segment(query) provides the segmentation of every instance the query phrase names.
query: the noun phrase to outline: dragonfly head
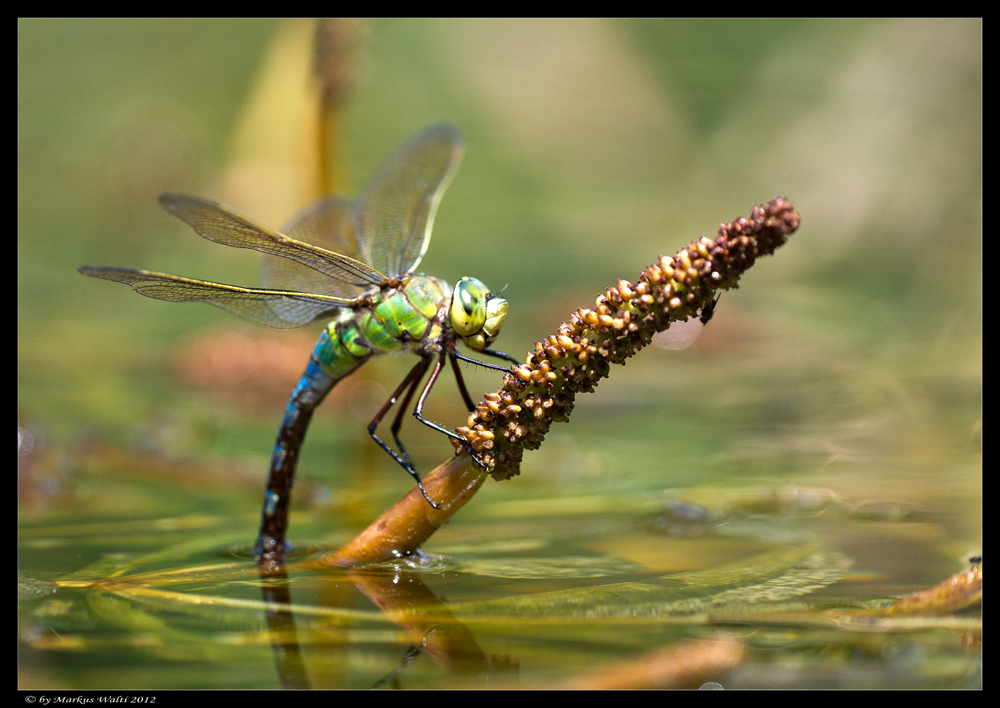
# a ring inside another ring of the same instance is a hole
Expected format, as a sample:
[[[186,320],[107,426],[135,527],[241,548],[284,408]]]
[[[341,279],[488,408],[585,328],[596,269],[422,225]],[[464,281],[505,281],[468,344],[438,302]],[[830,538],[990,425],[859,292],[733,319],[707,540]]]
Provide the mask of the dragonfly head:
[[[456,285],[450,310],[451,326],[472,350],[481,351],[493,342],[498,336],[507,311],[507,300],[493,295],[485,284],[474,278],[463,277]]]

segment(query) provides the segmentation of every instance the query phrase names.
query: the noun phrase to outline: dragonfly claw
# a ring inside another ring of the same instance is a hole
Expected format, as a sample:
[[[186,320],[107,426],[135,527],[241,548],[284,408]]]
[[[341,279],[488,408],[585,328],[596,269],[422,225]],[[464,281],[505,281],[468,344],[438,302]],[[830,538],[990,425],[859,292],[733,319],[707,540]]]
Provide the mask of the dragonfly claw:
[[[461,443],[464,448],[478,467],[488,472],[489,468],[467,442],[463,439]]]
[[[411,470],[410,472],[414,477],[416,481],[417,486],[423,495],[426,501],[430,504],[432,508],[436,509],[440,509],[442,505],[435,502],[431,499],[418,476],[416,472]]]

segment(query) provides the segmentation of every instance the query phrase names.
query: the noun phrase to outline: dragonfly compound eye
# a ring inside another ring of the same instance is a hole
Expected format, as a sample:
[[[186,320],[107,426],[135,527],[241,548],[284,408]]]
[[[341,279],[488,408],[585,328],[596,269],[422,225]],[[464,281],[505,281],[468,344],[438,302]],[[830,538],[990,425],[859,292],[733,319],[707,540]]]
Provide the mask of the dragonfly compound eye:
[[[480,280],[465,277],[458,282],[455,288],[451,308],[451,324],[457,334],[464,338],[472,336],[479,332],[483,327],[487,319],[487,297],[490,291]]]
[[[505,299],[497,297],[491,297],[487,299],[486,310],[486,320],[482,329],[482,333],[485,337],[487,346],[498,336],[507,313],[508,304]]]
[[[470,348],[476,351],[482,351],[497,337],[507,312],[507,303],[505,299],[493,296],[486,285],[477,279],[465,277],[456,284],[451,307],[451,323],[454,330]]]

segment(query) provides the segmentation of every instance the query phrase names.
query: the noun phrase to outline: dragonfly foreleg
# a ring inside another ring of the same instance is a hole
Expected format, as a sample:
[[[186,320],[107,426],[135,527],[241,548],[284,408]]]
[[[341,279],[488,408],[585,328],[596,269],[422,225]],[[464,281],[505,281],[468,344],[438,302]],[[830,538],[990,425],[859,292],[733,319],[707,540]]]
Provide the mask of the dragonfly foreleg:
[[[468,357],[454,349],[450,352],[453,357],[463,361],[485,367],[489,369],[506,373],[510,373],[510,368],[484,362]],[[513,362],[515,365],[520,363],[513,357],[507,353],[485,349],[481,353],[492,355]]]
[[[461,393],[468,409],[471,412],[475,410],[476,406],[473,402],[468,392],[462,375],[457,363],[460,360],[470,363],[483,366],[493,370],[509,373],[511,369],[479,361],[465,356],[458,352],[452,343],[449,353],[454,374]],[[513,357],[506,353],[487,349],[483,349],[483,353],[489,354],[512,362],[518,364],[519,362]]]
[[[496,357],[510,362],[516,365],[521,365],[520,361],[508,353],[497,350],[483,349],[482,353]]]
[[[448,352],[450,357],[452,366],[457,383],[467,407],[470,412],[474,411],[476,407],[469,394],[457,362],[460,360],[485,367],[494,370],[509,373],[511,369],[479,361],[463,355],[455,349],[454,344],[452,344]],[[484,349],[483,353],[489,354],[512,362],[516,364],[520,363],[515,358],[508,354],[494,350]]]
[[[475,411],[475,405],[470,396],[466,386],[458,364],[458,359],[455,352],[452,348],[450,359],[453,372],[461,394],[469,412]]]
[[[481,459],[468,445],[465,439],[448,429],[423,417],[422,412],[424,405],[432,387],[443,365],[443,359],[446,354],[450,356],[459,386],[467,403],[470,407],[470,411],[474,409],[467,391],[462,377],[456,363],[457,358],[473,363],[482,364],[482,363],[459,355],[452,346],[451,350],[442,351],[437,364],[423,390],[413,413],[420,422],[450,437],[460,441],[479,467],[485,467]],[[507,371],[501,367],[483,364],[492,368]]]
[[[470,413],[476,408],[468,392],[462,375],[457,363],[460,360],[489,368],[490,369],[508,373],[510,369],[480,361],[465,356],[458,352],[452,343],[449,353],[454,374],[461,393]],[[486,468],[486,466],[478,455],[469,445],[464,438],[456,435],[450,431],[444,431],[451,437],[458,439],[469,454],[479,467]],[[485,348],[482,352],[511,362],[518,365],[519,361],[507,353]],[[437,429],[441,428],[423,419],[418,415],[419,419]]]

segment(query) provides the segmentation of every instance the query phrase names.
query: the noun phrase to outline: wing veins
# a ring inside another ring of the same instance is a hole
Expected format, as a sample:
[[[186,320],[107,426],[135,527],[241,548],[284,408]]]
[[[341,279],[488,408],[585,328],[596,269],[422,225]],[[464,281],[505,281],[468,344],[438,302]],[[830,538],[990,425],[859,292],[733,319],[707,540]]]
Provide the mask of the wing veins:
[[[352,299],[298,292],[236,286],[142,270],[100,266],[80,266],[76,269],[83,274],[129,285],[138,294],[155,299],[171,302],[204,302],[223,308],[245,319],[276,328],[292,328],[302,326],[332,311],[352,306],[356,301]]]
[[[371,266],[350,257],[300,241],[268,228],[231,208],[222,204],[195,196],[173,193],[166,193],[160,196],[160,202],[170,212],[187,223],[200,235],[208,240],[228,246],[248,249],[294,261],[330,277],[355,286],[378,285],[387,278]]]

